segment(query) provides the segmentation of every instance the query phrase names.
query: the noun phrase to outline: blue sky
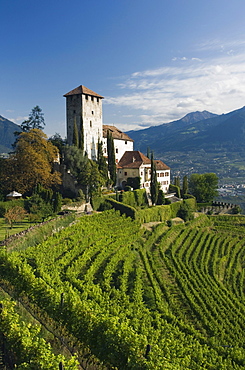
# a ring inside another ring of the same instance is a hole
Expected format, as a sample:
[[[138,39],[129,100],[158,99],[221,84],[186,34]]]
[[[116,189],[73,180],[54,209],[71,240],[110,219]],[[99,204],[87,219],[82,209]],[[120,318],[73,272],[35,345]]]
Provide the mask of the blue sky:
[[[168,122],[182,117],[189,112],[207,110],[211,112],[221,114],[240,108],[245,105],[245,4],[244,0],[150,0],[75,0],[71,1],[67,0],[0,0],[0,114],[18,124],[27,118],[32,108],[37,104],[43,109],[46,125],[44,131],[49,137],[57,132],[66,137],[65,93],[82,84],[104,97],[103,104],[103,124],[113,124],[124,131],[143,128]]]

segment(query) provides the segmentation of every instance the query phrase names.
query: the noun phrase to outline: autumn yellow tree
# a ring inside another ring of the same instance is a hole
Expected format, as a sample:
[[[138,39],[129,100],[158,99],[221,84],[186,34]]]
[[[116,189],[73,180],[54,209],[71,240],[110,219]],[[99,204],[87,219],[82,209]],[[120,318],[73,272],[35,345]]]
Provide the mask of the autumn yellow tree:
[[[58,159],[58,149],[51,142],[47,140],[47,136],[39,129],[31,129],[30,131],[21,133],[18,137],[14,154],[4,161],[3,167],[1,172],[2,180],[1,178],[2,187],[7,191],[16,190],[23,194],[30,191],[39,183],[43,185],[46,188],[57,185],[61,183],[61,178],[59,172],[53,170],[54,161]]]

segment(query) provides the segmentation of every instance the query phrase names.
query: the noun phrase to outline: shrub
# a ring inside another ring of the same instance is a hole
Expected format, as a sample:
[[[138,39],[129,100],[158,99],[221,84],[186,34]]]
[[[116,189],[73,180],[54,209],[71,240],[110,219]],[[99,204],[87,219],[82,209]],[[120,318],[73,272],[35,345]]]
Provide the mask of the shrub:
[[[131,217],[132,219],[136,219],[136,216],[137,212],[135,208],[125,204],[117,201],[111,198],[107,198],[106,201],[107,203],[108,201],[115,210],[119,210],[121,215],[124,214],[128,217]]]
[[[169,189],[169,191],[175,193],[178,198],[182,197],[181,196],[180,189],[180,187],[176,185],[170,184]]]

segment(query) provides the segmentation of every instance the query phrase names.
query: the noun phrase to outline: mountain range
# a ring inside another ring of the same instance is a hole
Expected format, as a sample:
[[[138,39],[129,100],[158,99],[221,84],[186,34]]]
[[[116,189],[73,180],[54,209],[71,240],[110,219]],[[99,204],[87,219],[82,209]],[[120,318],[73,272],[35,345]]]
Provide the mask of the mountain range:
[[[245,107],[226,114],[218,115],[206,111],[189,113],[179,120],[164,124],[159,125],[136,131],[128,131],[127,134],[135,141],[135,150],[139,150],[145,153],[148,147],[154,150],[155,156],[161,156],[167,151],[181,151],[183,152],[203,149],[208,152],[212,151],[216,148],[226,147],[229,150],[240,150],[245,142]]]
[[[8,153],[12,151],[13,149],[12,145],[15,141],[16,139],[16,135],[15,137],[14,132],[18,131],[22,131],[20,127],[16,124],[9,120],[1,116],[0,117],[0,153]]]

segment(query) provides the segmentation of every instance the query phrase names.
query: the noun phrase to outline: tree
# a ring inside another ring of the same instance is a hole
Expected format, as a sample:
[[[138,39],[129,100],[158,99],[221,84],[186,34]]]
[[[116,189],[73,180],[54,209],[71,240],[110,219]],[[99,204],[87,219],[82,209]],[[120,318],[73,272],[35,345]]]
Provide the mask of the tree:
[[[188,178],[186,175],[183,177],[182,192],[182,196],[183,196],[188,193]]]
[[[103,154],[103,144],[101,140],[100,142],[98,142],[97,160],[98,168],[101,175],[104,180],[105,185],[108,181],[108,167],[106,161],[106,159]]]
[[[156,168],[153,156],[153,151],[151,154],[151,172],[150,189],[152,203],[153,205],[156,204],[158,196],[158,191],[159,187],[158,186],[157,177]]]
[[[111,180],[114,186],[116,183],[116,163],[115,156],[114,141],[112,135],[108,129],[107,134],[107,143],[108,161],[108,169]]]
[[[56,133],[48,139],[51,143],[59,149],[59,153],[62,154],[66,141],[66,140],[63,139],[59,133]]]
[[[76,122],[76,120],[74,117],[73,132],[73,137],[72,144],[77,147],[79,147],[79,139],[78,130]]]
[[[25,209],[19,206],[15,206],[6,210],[4,217],[9,224],[10,224],[10,228],[12,229],[13,223],[19,221],[23,220],[25,218],[26,214],[26,213]]]
[[[174,185],[180,187],[180,180],[179,176],[176,176],[174,179]]]
[[[159,189],[158,194],[157,203],[155,204],[160,205],[166,204],[165,203],[165,196],[163,190]]]
[[[79,147],[82,152],[83,154],[84,152],[84,132],[83,123],[82,114],[81,116],[81,121],[79,135]]]
[[[97,163],[89,159],[88,156],[82,154],[81,150],[73,145],[65,147],[64,156],[64,164],[70,172],[72,176],[76,178],[77,183],[82,187],[83,192],[86,197],[87,202],[91,196],[100,189],[104,181],[99,171]]]
[[[177,212],[177,216],[183,219],[185,222],[193,219],[194,217],[193,211],[189,204],[184,201],[183,202],[180,207],[179,211]]]
[[[61,181],[60,175],[57,171],[53,171],[53,163],[58,157],[58,149],[51,142],[47,140],[47,136],[39,129],[32,129],[28,132],[24,132],[20,133],[16,146],[16,152],[4,161],[1,180],[3,188],[7,191],[17,190],[23,194],[29,192],[39,183],[47,188],[59,185]]]
[[[203,174],[192,174],[189,181],[189,191],[196,199],[198,203],[207,203],[213,200],[215,196],[219,195],[218,194],[217,190],[218,184],[218,178],[216,174],[212,173],[207,173]]]
[[[44,116],[43,112],[42,114],[42,110],[38,105],[34,107],[29,115],[29,118],[26,120],[22,122],[21,127],[24,132],[28,132],[32,129],[36,129],[43,130],[45,125]]]

